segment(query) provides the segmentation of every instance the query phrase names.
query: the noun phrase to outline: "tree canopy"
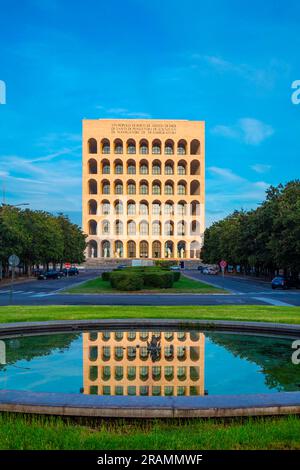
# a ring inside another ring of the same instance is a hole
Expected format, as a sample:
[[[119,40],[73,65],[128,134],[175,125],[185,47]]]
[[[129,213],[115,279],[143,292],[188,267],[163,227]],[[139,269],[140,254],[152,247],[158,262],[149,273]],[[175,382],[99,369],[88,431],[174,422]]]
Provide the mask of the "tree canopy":
[[[215,223],[205,231],[202,258],[205,263],[217,263],[222,259],[226,259],[229,264],[242,266],[245,270],[253,268],[258,272],[273,272],[279,269],[299,274],[300,270],[300,180],[289,181],[286,185],[271,186],[266,192],[266,199],[257,209],[248,211],[238,210],[221,220]]]

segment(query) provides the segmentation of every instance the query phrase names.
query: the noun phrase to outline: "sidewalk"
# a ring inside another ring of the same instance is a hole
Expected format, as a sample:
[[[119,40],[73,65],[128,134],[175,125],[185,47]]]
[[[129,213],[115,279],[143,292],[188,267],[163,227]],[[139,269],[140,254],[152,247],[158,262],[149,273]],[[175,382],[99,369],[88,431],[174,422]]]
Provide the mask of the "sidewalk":
[[[23,277],[19,277],[14,279],[14,285],[26,282],[29,282],[37,279],[37,278],[33,276],[27,277],[29,276],[25,276]],[[10,286],[11,282],[11,278],[5,278],[1,280],[0,281],[0,287]]]

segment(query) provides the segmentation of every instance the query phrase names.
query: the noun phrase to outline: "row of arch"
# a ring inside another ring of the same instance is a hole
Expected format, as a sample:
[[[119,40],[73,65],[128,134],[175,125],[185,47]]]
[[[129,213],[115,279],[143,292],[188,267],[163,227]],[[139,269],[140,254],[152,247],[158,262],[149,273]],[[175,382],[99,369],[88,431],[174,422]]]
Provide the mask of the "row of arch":
[[[131,258],[193,258],[200,258],[200,253],[201,247],[199,241],[192,241],[189,245],[186,241],[182,240],[175,244],[171,239],[163,243],[157,240],[153,241],[151,245],[145,239],[137,243],[131,239],[125,243],[120,240],[113,241],[105,240],[101,241],[99,247],[99,253],[98,250],[98,244],[96,240],[90,240],[88,243],[88,258],[95,258],[99,257],[106,258],[120,258],[124,257]]]
[[[188,143],[184,138],[176,142],[172,139],[168,139],[163,143],[158,139],[154,139],[151,143],[146,139],[141,139],[138,143],[133,139],[129,139],[124,142],[120,139],[116,139],[111,143],[108,138],[104,138],[98,142],[94,137],[87,140],[87,149],[89,154],[95,154],[99,153],[104,154],[108,154],[112,153],[117,154],[121,154],[125,153],[130,154],[134,154],[138,153],[143,154],[161,154],[172,155],[176,153],[179,155],[185,155],[189,153],[192,155],[200,155],[201,150],[200,141],[197,139],[193,139]]]
[[[175,195],[175,186],[177,187],[176,195],[188,195],[188,189],[190,195],[194,196],[196,195],[200,195],[200,183],[198,180],[194,180],[189,184],[184,180],[180,180],[176,185],[173,180],[168,180],[163,184],[158,180],[153,181],[150,186],[148,180],[141,180],[138,185],[138,193],[141,195],[150,195],[149,188],[151,186],[151,195]],[[125,194],[128,195],[132,195],[137,194],[137,183],[133,180],[128,180],[125,185],[122,180],[117,179],[111,184],[109,180],[105,179],[100,181],[100,194],[106,195],[111,194],[111,186],[113,186],[113,190],[112,194],[119,195]],[[98,182],[91,178],[88,182],[88,192],[90,195],[94,195],[98,194]],[[124,193],[124,186],[126,190]],[[162,186],[163,188],[163,194],[162,191]]]
[[[138,235],[142,236],[146,236],[150,235],[150,225],[148,221],[143,220],[137,223],[133,220],[128,220],[125,224],[121,220],[117,219],[112,223],[108,220],[105,219],[98,224],[96,220],[92,219],[88,221],[88,235],[121,235],[134,236]],[[200,224],[197,220],[193,220],[190,224],[183,220],[178,221],[176,225],[176,231],[174,222],[170,220],[165,221],[163,225],[159,220],[156,220],[151,223],[151,232],[152,236],[162,236],[163,233],[166,236],[186,236],[190,235],[193,236],[200,235]],[[126,226],[126,234],[125,232],[124,225]]]
[[[176,166],[172,160],[167,160],[163,166],[164,174],[167,175],[175,175],[175,166],[178,175],[186,175],[189,169],[190,175],[200,175],[200,160],[192,160],[189,165],[185,160],[180,160]],[[127,174],[137,174],[137,166],[135,160],[128,160],[126,163],[126,169],[121,159],[116,159],[111,165],[109,159],[103,159],[99,166],[101,174],[109,174],[113,172],[116,174],[124,174],[125,168]],[[96,159],[92,158],[88,160],[88,174],[98,174],[98,163]],[[162,165],[160,160],[154,160],[151,165],[152,175],[162,175]],[[147,160],[141,160],[138,166],[139,174],[149,174],[149,164]]]
[[[173,215],[175,214],[184,216],[188,215],[195,216],[200,216],[200,203],[196,199],[189,203],[183,200],[179,201],[176,205],[172,200],[162,203],[156,199],[151,203],[152,207],[151,209],[152,215],[160,216],[163,212],[166,215]],[[107,200],[105,199],[100,202],[99,209],[99,215],[109,215],[112,213],[119,215],[124,214],[124,206],[123,201],[117,200],[112,204]],[[126,204],[126,214],[130,216],[141,215],[149,215],[149,204],[147,201],[143,200],[137,203],[133,200],[128,200]],[[94,199],[90,199],[88,202],[88,211],[89,215],[98,215],[98,202]]]

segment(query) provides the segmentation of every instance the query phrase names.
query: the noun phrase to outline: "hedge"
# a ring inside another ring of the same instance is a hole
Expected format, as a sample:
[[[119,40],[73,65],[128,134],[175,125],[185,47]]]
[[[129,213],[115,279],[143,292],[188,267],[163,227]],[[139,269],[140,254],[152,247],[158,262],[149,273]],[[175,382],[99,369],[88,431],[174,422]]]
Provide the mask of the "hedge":
[[[140,290],[143,286],[143,278],[140,274],[128,272],[127,270],[122,270],[124,271],[112,272],[110,276],[110,282],[112,287],[119,290],[126,291],[131,291]]]
[[[147,272],[143,273],[144,285],[147,287],[168,288],[172,288],[174,281],[174,273],[173,273],[169,271],[165,271],[159,270],[161,271],[151,272]]]
[[[103,281],[110,281],[110,278],[111,272],[103,272],[101,276]]]

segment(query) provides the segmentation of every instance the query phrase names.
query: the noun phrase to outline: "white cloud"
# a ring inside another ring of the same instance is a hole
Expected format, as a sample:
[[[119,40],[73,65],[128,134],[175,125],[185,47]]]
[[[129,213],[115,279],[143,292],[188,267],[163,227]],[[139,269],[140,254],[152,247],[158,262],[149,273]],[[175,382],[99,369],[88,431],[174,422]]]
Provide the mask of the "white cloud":
[[[221,136],[227,138],[237,140],[249,145],[258,145],[262,143],[266,139],[274,134],[274,130],[271,125],[266,124],[260,120],[248,117],[239,119],[235,124],[231,125],[217,125],[211,129],[212,134]]]
[[[265,164],[256,164],[251,166],[251,169],[257,173],[261,173],[260,174],[268,172],[272,167],[271,165]]]

